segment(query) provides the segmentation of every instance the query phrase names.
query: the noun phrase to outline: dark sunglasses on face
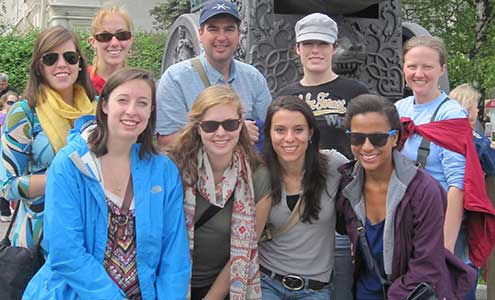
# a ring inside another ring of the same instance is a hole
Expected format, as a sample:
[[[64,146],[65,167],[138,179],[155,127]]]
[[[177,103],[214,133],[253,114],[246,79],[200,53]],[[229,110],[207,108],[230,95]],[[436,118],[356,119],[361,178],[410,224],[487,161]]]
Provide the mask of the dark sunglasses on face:
[[[8,105],[12,105],[17,101],[8,100],[10,101],[6,101],[7,106]]]
[[[199,124],[202,130],[207,133],[211,133],[217,131],[220,125],[222,126],[224,130],[229,131],[234,131],[238,129],[241,121],[241,119],[228,119],[221,122],[215,121],[205,121],[199,122]]]
[[[350,132],[349,130],[346,132],[349,136],[351,145],[356,146],[360,146],[364,144],[366,139],[368,139],[373,146],[378,147],[382,147],[386,144],[389,137],[395,135],[397,131],[396,129],[393,129],[386,133],[375,133],[367,134],[355,132]]]
[[[47,66],[51,66],[55,64],[58,61],[59,57],[59,53],[53,52],[45,54],[41,57],[41,62]],[[62,54],[63,57],[66,62],[71,65],[75,65],[78,64],[80,57],[78,53],[74,51],[67,51]]]
[[[95,34],[94,37],[98,42],[107,42],[111,41],[114,36],[120,41],[126,41],[130,39],[132,35],[133,34],[129,31],[118,31],[120,32],[113,33],[107,32],[103,32]]]

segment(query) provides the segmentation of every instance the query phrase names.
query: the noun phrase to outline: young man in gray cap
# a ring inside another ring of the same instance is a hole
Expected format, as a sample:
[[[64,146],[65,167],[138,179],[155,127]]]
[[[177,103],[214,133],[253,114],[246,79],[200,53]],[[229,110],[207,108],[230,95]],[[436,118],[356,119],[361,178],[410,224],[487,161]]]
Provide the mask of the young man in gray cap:
[[[323,149],[336,149],[350,159],[352,155],[348,141],[342,126],[348,103],[354,97],[364,93],[368,93],[368,88],[362,83],[356,80],[345,78],[336,74],[332,69],[332,59],[336,52],[336,42],[338,34],[337,23],[325,14],[315,13],[307,16],[298,21],[295,26],[296,40],[296,51],[303,67],[304,74],[301,80],[290,85],[278,92],[277,95],[296,95],[310,105],[317,119],[321,134],[320,144]]]
[[[240,40],[240,15],[235,4],[224,0],[208,1],[200,14],[200,24],[199,31],[200,41],[204,50],[199,56],[200,66],[204,71],[208,84],[201,79],[199,72],[194,66],[193,62],[195,58],[184,61],[171,66],[165,71],[159,82],[157,90],[157,124],[156,129],[158,136],[158,142],[162,148],[174,140],[178,131],[187,123],[187,114],[197,96],[207,85],[224,84],[229,84],[239,95],[245,111],[246,118],[252,120],[264,120],[267,109],[272,99],[265,78],[255,67],[233,59]],[[259,130],[256,126],[254,121],[245,121],[253,144],[259,140]]]
[[[336,22],[326,15],[318,13],[314,13],[303,18],[297,22],[295,27],[296,39],[296,50],[301,62],[304,74],[302,79],[279,91],[278,95],[296,95],[310,105],[317,120],[320,131],[320,146],[324,149],[335,149],[351,160],[352,156],[348,139],[343,128],[343,121],[349,101],[360,94],[368,93],[368,88],[362,83],[356,80],[345,78],[336,74],[332,69],[332,59],[336,52],[336,42],[338,35],[338,30]],[[333,279],[334,290],[332,298],[342,300],[352,299],[352,259],[350,255],[350,242],[346,236],[336,235],[335,261]]]

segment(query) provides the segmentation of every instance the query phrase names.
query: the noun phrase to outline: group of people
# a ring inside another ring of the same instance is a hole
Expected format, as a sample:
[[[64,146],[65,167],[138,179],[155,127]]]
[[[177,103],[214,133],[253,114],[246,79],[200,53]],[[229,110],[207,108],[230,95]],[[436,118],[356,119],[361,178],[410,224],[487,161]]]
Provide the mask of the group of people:
[[[211,0],[201,9],[199,35],[204,50],[199,56],[173,65],[165,71],[156,87],[150,72],[125,66],[133,39],[132,22],[125,12],[117,7],[101,9],[94,18],[90,42],[96,52],[93,64],[88,66],[73,32],[57,25],[41,32],[35,43],[28,82],[21,101],[14,102],[2,128],[2,191],[6,199],[18,202],[13,244],[24,247],[40,244],[47,260],[26,287],[23,299],[191,299],[196,300],[253,299],[411,299],[415,293],[431,293],[438,299],[474,299],[476,269],[486,261],[495,239],[495,212],[483,191],[482,170],[477,157],[469,118],[473,118],[472,97],[451,93],[451,100],[437,85],[446,68],[446,52],[441,40],[434,37],[414,37],[404,47],[404,76],[414,95],[396,102],[371,94],[363,83],[337,75],[331,68],[338,35],[337,24],[327,16],[316,12],[297,21],[295,48],[303,67],[303,79],[279,91],[272,101],[266,80],[257,69],[233,58],[240,39],[240,15],[234,3],[222,0]],[[495,149],[484,147],[482,165],[486,173],[494,172]]]

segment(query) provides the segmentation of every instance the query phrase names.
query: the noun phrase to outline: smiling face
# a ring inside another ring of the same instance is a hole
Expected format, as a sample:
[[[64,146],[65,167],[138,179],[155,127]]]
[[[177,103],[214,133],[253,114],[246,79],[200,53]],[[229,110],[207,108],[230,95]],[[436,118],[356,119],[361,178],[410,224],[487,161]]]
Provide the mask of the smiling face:
[[[304,73],[322,74],[326,73],[330,71],[332,66],[332,58],[336,51],[334,44],[330,44],[322,41],[312,40],[302,41],[296,45],[296,52],[299,56],[304,69]]]
[[[297,111],[292,111],[285,109],[281,109],[274,113],[271,121],[270,134],[273,148],[281,165],[285,168],[291,168],[293,167],[303,169],[305,158],[307,148],[313,132],[309,127],[307,120],[301,112]]]
[[[216,160],[221,161],[227,160],[230,161],[235,147],[238,143],[242,126],[239,126],[235,131],[228,131],[223,128],[223,126],[219,126],[216,131],[209,133],[206,132],[198,125],[197,129],[206,152],[211,162]],[[230,119],[239,119],[240,117],[235,106],[231,104],[221,104],[212,107],[206,111],[201,119],[201,122],[208,121],[216,121],[221,122]]]
[[[360,162],[366,172],[378,173],[391,172],[393,167],[392,156],[392,151],[398,140],[398,135],[396,134],[388,138],[388,139],[384,146],[380,147],[374,146],[367,137],[362,145],[351,145],[351,150],[356,160]],[[392,129],[385,114],[374,112],[368,112],[361,114],[357,114],[352,117],[350,124],[350,128],[351,132],[356,133],[372,134],[373,133],[387,133]]]
[[[103,111],[107,116],[107,123],[109,134],[109,141],[116,140],[123,140],[135,143],[140,134],[144,131],[148,123],[152,109],[152,92],[150,87],[145,81],[138,79],[133,79],[122,84],[114,89],[110,94],[108,101],[104,102],[102,106]]]
[[[439,80],[445,71],[445,66],[440,64],[440,55],[436,50],[425,46],[418,46],[408,50],[404,57],[404,67],[403,69],[406,82],[413,92],[415,97],[419,103],[424,103],[432,100],[440,95],[439,84]]]
[[[74,83],[76,82],[79,72],[79,63],[73,65],[68,63],[63,56],[63,53],[73,51],[71,52],[76,52],[76,47],[73,41],[69,40],[43,54],[52,53],[58,53],[58,58],[54,64],[50,66],[48,66],[43,63],[40,63],[41,75],[45,82],[47,84],[55,91],[62,95],[72,93]]]
[[[240,32],[236,21],[232,17],[219,15],[219,17],[214,17],[208,20],[199,30],[200,41],[205,51],[208,62],[214,66],[221,66],[227,64],[229,64],[235,53],[239,44],[240,38]]]
[[[126,60],[133,42],[133,36],[128,40],[119,41],[115,36],[108,42],[103,42],[97,41],[92,35],[89,39],[90,43],[95,50],[97,61],[97,66],[101,66],[103,64],[111,66],[124,66]],[[96,31],[96,34],[106,32],[113,33],[125,31],[129,31],[130,29],[125,19],[119,13],[113,13],[104,17],[100,23]]]

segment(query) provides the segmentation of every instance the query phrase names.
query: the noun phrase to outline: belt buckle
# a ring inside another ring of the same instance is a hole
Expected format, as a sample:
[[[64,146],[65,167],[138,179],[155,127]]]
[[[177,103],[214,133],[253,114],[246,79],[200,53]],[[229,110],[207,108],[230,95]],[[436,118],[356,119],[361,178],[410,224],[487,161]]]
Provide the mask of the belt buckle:
[[[289,290],[296,291],[302,290],[304,287],[305,283],[303,278],[299,276],[290,274],[285,276],[284,276],[281,281],[283,286]]]

